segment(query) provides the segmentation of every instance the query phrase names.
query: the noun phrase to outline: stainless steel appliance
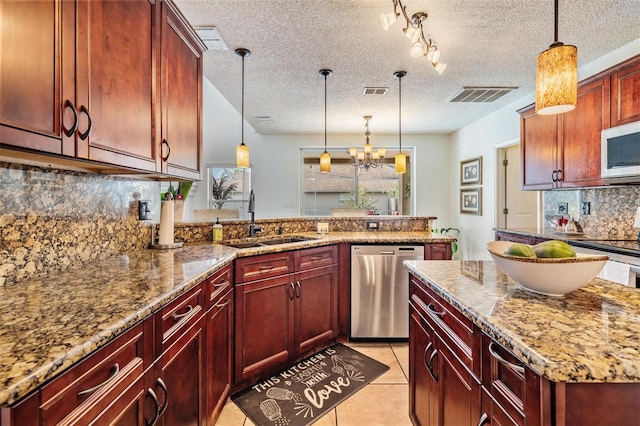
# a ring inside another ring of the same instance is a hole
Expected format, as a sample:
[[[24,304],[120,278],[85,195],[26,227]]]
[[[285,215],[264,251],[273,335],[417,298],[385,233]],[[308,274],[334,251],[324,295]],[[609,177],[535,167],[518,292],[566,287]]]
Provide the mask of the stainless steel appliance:
[[[603,249],[589,248],[581,246],[574,247],[577,252],[586,254],[607,255],[609,259],[602,270],[597,276],[604,279],[632,287],[640,288],[640,257],[613,252],[609,250]],[[637,242],[631,242],[637,246]],[[619,242],[623,244],[626,242]]]
[[[352,245],[351,250],[351,337],[355,339],[408,339],[408,271],[402,266],[403,260],[424,260],[424,246],[410,245]]]
[[[601,134],[601,175],[604,180],[609,183],[640,182],[640,121],[630,123],[603,130]]]

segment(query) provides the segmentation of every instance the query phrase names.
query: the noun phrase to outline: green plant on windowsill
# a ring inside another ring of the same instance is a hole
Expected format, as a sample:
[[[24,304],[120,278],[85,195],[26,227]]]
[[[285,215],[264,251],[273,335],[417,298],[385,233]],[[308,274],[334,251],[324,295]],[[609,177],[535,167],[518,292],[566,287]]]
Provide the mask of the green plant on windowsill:
[[[452,237],[458,239],[461,231],[457,228],[448,227],[450,228],[440,228],[439,230],[434,228],[432,229],[432,233],[439,233],[445,236]],[[451,244],[452,255],[452,259],[458,251],[458,241],[452,241]]]
[[[212,176],[212,195],[213,199],[212,203],[214,208],[222,209],[226,201],[232,198],[234,192],[237,188],[237,183],[232,183],[230,177],[226,174],[217,179]]]

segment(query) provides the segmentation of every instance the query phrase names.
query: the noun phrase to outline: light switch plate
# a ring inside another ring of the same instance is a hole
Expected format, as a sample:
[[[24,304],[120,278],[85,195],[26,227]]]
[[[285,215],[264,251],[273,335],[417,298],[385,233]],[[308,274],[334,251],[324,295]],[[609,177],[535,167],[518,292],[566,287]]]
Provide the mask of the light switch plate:
[[[378,230],[379,228],[379,222],[377,221],[367,221],[366,228],[368,230]]]
[[[138,211],[139,215],[139,220],[151,220],[152,218],[152,213],[150,209],[150,204],[151,202],[147,200],[142,200],[140,201],[139,202],[139,207]]]

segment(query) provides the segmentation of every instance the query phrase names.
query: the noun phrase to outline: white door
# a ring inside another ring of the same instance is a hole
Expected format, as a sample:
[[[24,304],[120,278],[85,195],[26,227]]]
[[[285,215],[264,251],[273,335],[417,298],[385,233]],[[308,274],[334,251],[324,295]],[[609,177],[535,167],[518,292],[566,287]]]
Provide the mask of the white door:
[[[520,145],[516,144],[500,149],[498,154],[499,162],[501,168],[498,172],[499,189],[498,200],[498,227],[514,229],[519,228],[533,228],[537,227],[538,221],[538,206],[539,192],[535,191],[523,191],[521,188],[521,176]]]

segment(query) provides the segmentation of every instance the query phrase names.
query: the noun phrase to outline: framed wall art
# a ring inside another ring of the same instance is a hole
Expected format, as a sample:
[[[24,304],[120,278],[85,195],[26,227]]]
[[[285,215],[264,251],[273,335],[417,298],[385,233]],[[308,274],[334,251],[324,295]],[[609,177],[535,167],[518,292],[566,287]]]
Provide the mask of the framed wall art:
[[[482,188],[470,188],[466,189],[460,189],[460,213],[478,215],[482,215]]]
[[[460,162],[460,181],[461,185],[480,185],[482,182],[482,156],[466,160]]]

